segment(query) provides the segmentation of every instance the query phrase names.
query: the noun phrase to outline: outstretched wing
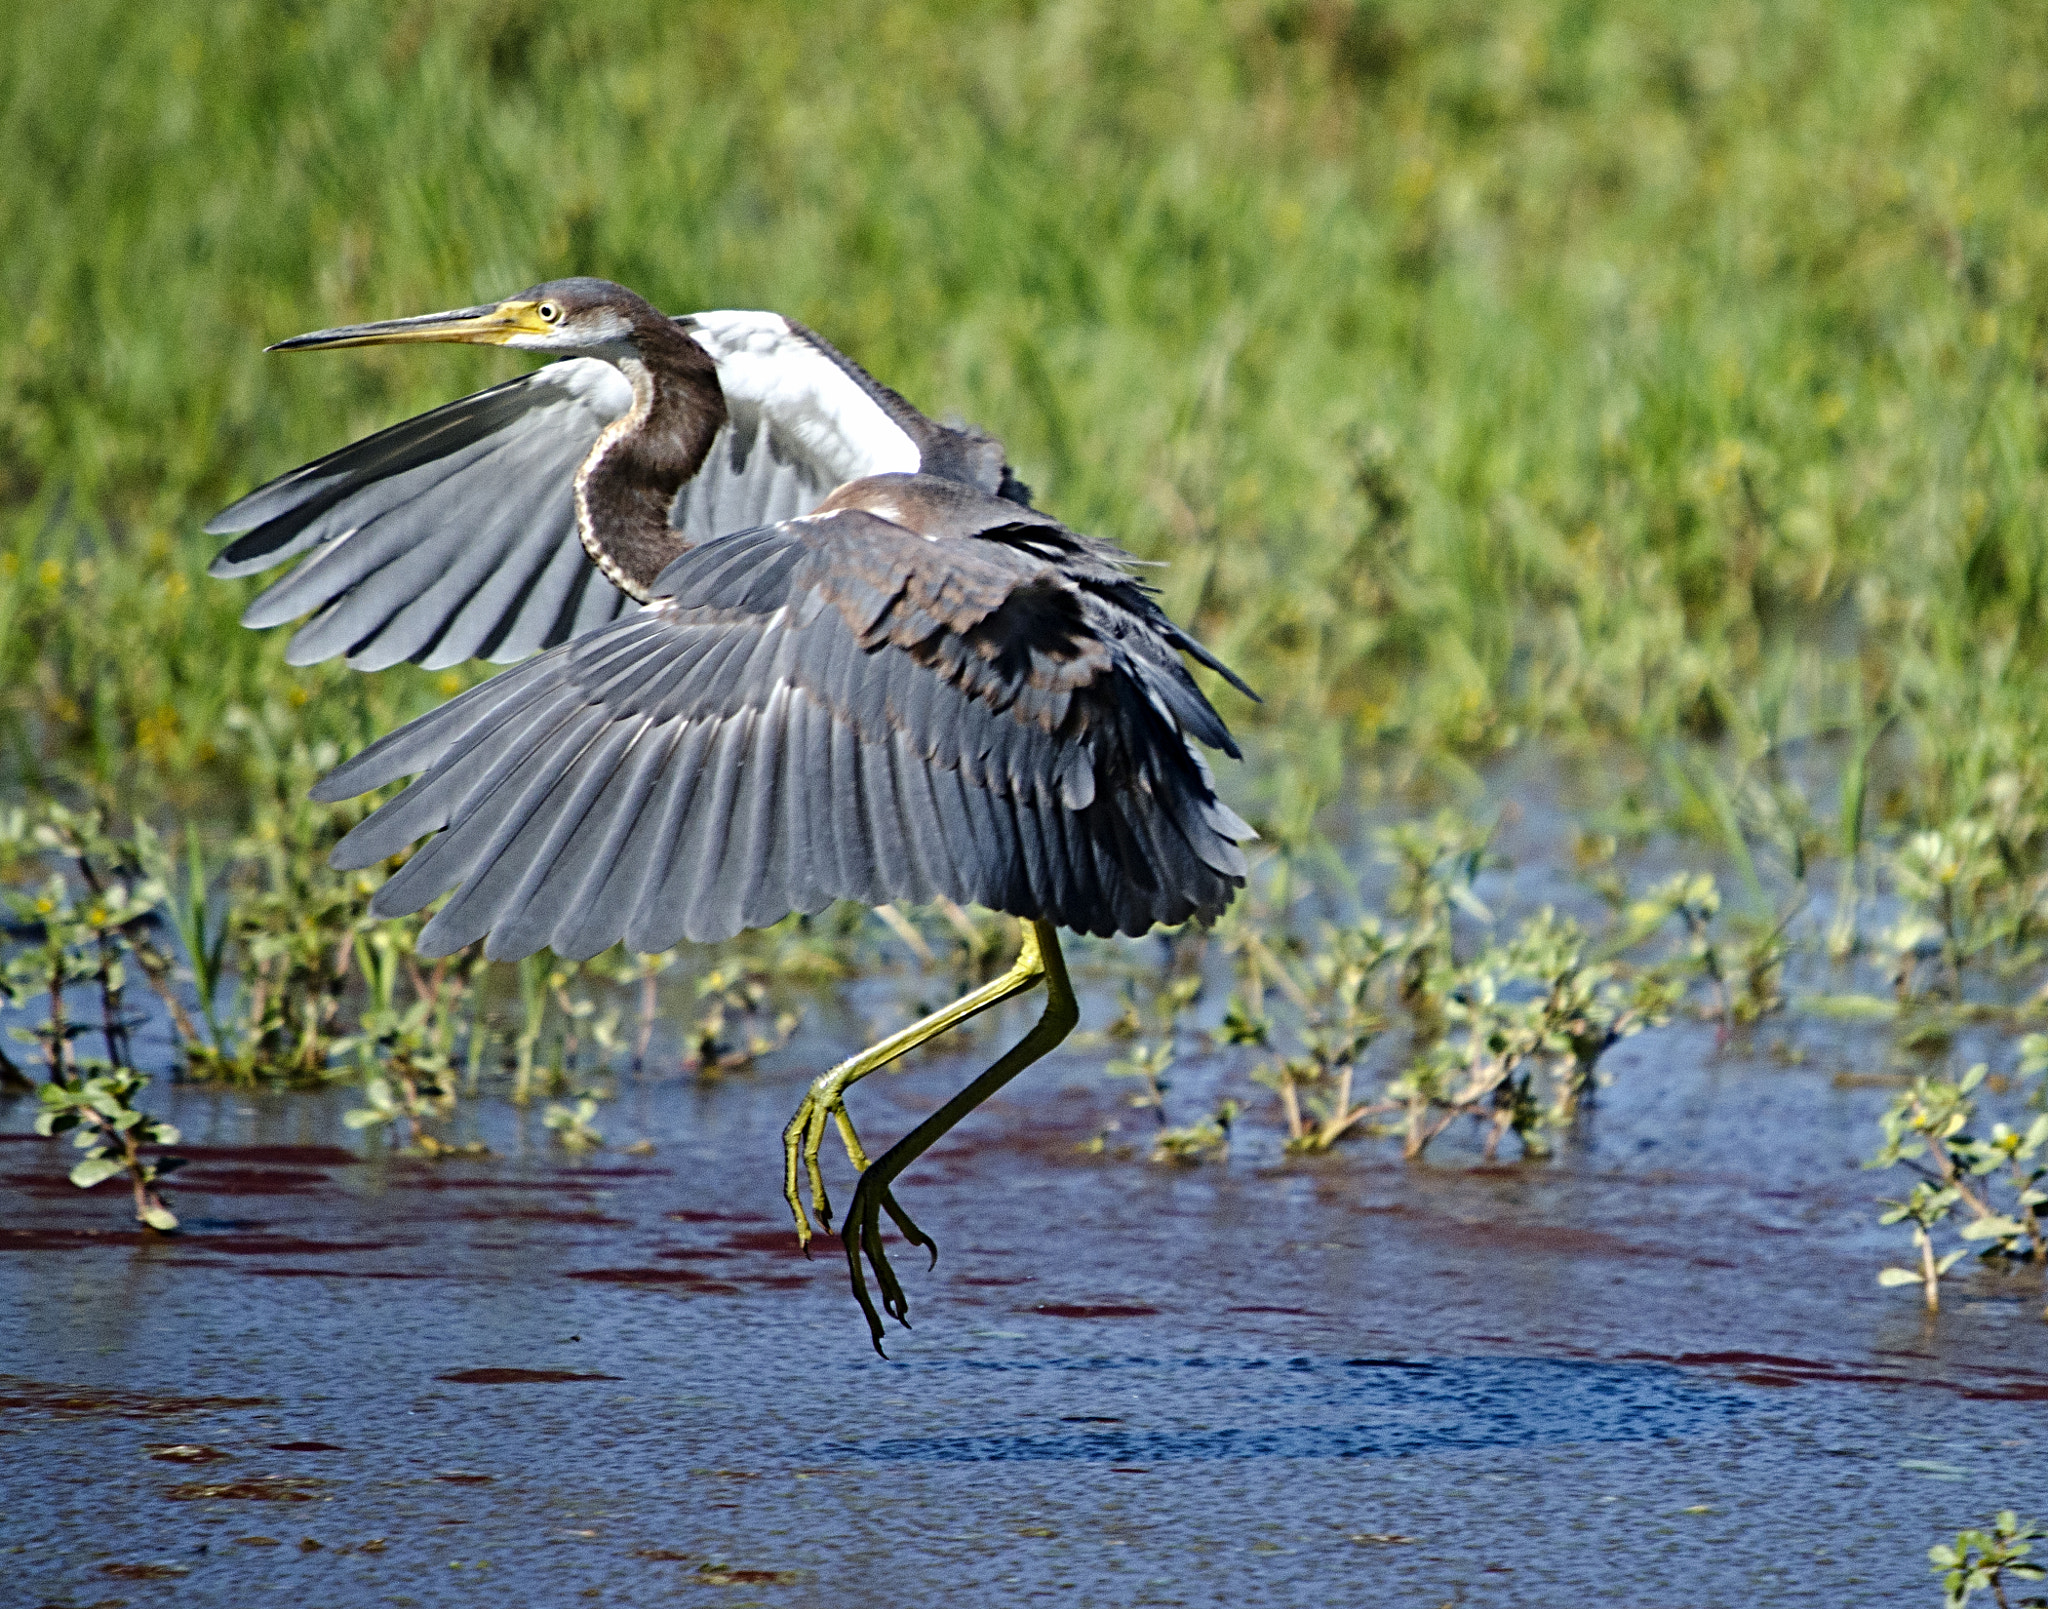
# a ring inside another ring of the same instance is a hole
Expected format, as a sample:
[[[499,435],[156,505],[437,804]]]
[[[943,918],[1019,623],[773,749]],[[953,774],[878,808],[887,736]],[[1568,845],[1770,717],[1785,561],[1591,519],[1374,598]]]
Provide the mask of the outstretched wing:
[[[950,897],[1099,934],[1218,913],[1244,879],[1247,826],[1218,799],[1194,738],[1229,746],[1221,722],[1151,624],[998,536],[933,542],[864,512],[844,511],[717,539],[674,562],[645,610],[502,674],[382,740],[319,783],[315,796],[337,800],[413,773],[420,779],[343,839],[336,865],[367,866],[435,833],[375,897],[377,915],[408,913],[456,889],[422,934],[422,953],[445,953],[487,935],[492,956],[594,954],[617,942],[651,953],[683,939],[714,940],[843,898],[873,903]]]
[[[297,568],[250,603],[243,623],[266,628],[308,616],[287,650],[288,662],[305,665],[337,656],[366,671],[409,660],[435,669],[478,657],[505,663],[584,634],[636,607],[595,568],[577,536],[573,504],[573,477],[606,425],[632,407],[631,387],[611,364],[583,357],[562,361],[386,429],[263,486],[208,522],[209,534],[236,536],[210,567],[215,577],[239,578],[300,558]],[[772,312],[718,312],[680,319],[716,361],[729,413],[698,474],[678,494],[670,521],[691,543],[806,512],[847,479],[920,467],[926,433],[947,444],[971,439],[933,424],[819,339]]]
[[[241,533],[210,566],[215,577],[240,577],[304,555],[304,562],[248,605],[242,623],[267,628],[312,613],[286,650],[289,663],[310,664],[342,654],[358,669],[379,669],[408,659],[437,669],[474,657],[514,660],[614,619],[630,603],[591,564],[575,532],[572,477],[605,426],[631,406],[631,387],[613,366],[591,358],[555,364],[390,427],[277,479],[233,504],[205,526],[210,534]]]

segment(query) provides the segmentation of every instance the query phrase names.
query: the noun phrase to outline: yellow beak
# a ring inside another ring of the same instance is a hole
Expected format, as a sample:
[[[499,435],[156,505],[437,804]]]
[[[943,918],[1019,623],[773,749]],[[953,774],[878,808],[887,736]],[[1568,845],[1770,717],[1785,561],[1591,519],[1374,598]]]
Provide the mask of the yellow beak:
[[[305,333],[273,344],[267,351],[288,351],[421,342],[459,342],[479,344],[503,344],[516,334],[546,335],[553,328],[539,318],[537,302],[511,299],[502,303]]]

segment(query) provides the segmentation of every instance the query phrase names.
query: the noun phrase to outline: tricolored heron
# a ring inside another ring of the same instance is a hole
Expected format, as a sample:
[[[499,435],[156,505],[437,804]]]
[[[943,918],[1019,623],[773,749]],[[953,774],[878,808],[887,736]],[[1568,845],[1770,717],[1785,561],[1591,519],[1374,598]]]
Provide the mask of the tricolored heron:
[[[454,890],[420,934],[422,954],[446,954],[481,938],[492,958],[717,940],[834,902],[968,901],[1021,918],[1021,952],[1006,973],[817,1077],[784,1133],[785,1189],[801,1243],[831,1214],[817,1156],[829,1123],[861,1176],[841,1230],[855,1291],[879,1351],[884,1329],[866,1284],[865,1257],[889,1314],[907,1323],[907,1301],[882,1247],[881,1213],[935,1257],[936,1247],[894,1200],[890,1185],[936,1139],[1071,1032],[1078,1013],[1055,930],[1132,934],[1221,912],[1243,882],[1249,827],[1219,799],[1199,745],[1239,753],[1181,654],[1250,689],[1165,616],[1120,549],[1035,511],[992,437],[935,424],[802,326],[765,312],[668,317],[617,284],[573,278],[545,283],[495,305],[303,334],[277,350],[456,340],[574,356],[347,446],[246,496],[207,527],[237,536],[213,571],[238,576],[307,555],[243,617],[261,627],[315,612],[289,646],[295,664],[343,654],[359,667],[534,656],[379,740],[318,783],[315,797],[338,801],[410,775],[417,780],[341,840],[336,866],[366,867],[429,838],[375,895],[375,915],[410,914]],[[1043,980],[1048,1004],[1022,1041],[872,1163],[843,1104],[848,1086],[915,1047]]]

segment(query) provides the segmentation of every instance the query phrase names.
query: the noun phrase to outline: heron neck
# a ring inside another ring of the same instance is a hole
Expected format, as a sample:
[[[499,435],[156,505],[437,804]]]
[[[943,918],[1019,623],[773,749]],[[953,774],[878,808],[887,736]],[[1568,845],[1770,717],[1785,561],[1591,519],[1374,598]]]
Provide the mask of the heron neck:
[[[579,537],[601,571],[626,594],[644,602],[657,576],[689,545],[668,519],[677,491],[700,467],[727,414],[712,359],[693,339],[663,319],[658,327],[636,330],[633,343],[607,355],[632,386],[633,407],[605,428],[576,476],[575,499]]]

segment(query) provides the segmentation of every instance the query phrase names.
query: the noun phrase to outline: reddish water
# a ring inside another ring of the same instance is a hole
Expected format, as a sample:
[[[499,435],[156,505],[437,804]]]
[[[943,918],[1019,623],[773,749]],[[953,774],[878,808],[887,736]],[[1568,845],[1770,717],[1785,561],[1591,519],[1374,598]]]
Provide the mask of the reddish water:
[[[1873,1280],[1896,1240],[1872,1222],[1877,1180],[1856,1170],[1885,1091],[1835,1087],[1826,1050],[1791,1070],[1680,1027],[1623,1046],[1617,1084],[1581,1142],[1550,1163],[1477,1167],[1468,1153],[1409,1169],[1371,1143],[1310,1163],[1243,1146],[1230,1164],[1179,1170],[1077,1151],[1119,1108],[1089,1055],[1036,1071],[912,1174],[904,1197],[944,1249],[935,1273],[902,1259],[917,1328],[870,1353],[836,1255],[796,1256],[777,1194],[776,1134],[820,1045],[746,1080],[632,1088],[601,1119],[613,1142],[652,1137],[654,1156],[566,1160],[532,1116],[478,1106],[493,1161],[361,1160],[329,1100],[179,1092],[170,1113],[196,1142],[174,1198],[190,1230],[168,1242],[129,1231],[113,1191],[73,1192],[64,1148],[23,1138],[1,1146],[0,1296],[8,1313],[0,1487],[13,1604],[475,1604],[1301,1604],[1571,1606],[1933,1605],[1925,1548],[2001,1506],[2037,1507],[2048,1434],[2048,1333],[2039,1278],[1968,1275],[1937,1320]],[[879,1143],[974,1070],[937,1056],[861,1089],[856,1110]]]

